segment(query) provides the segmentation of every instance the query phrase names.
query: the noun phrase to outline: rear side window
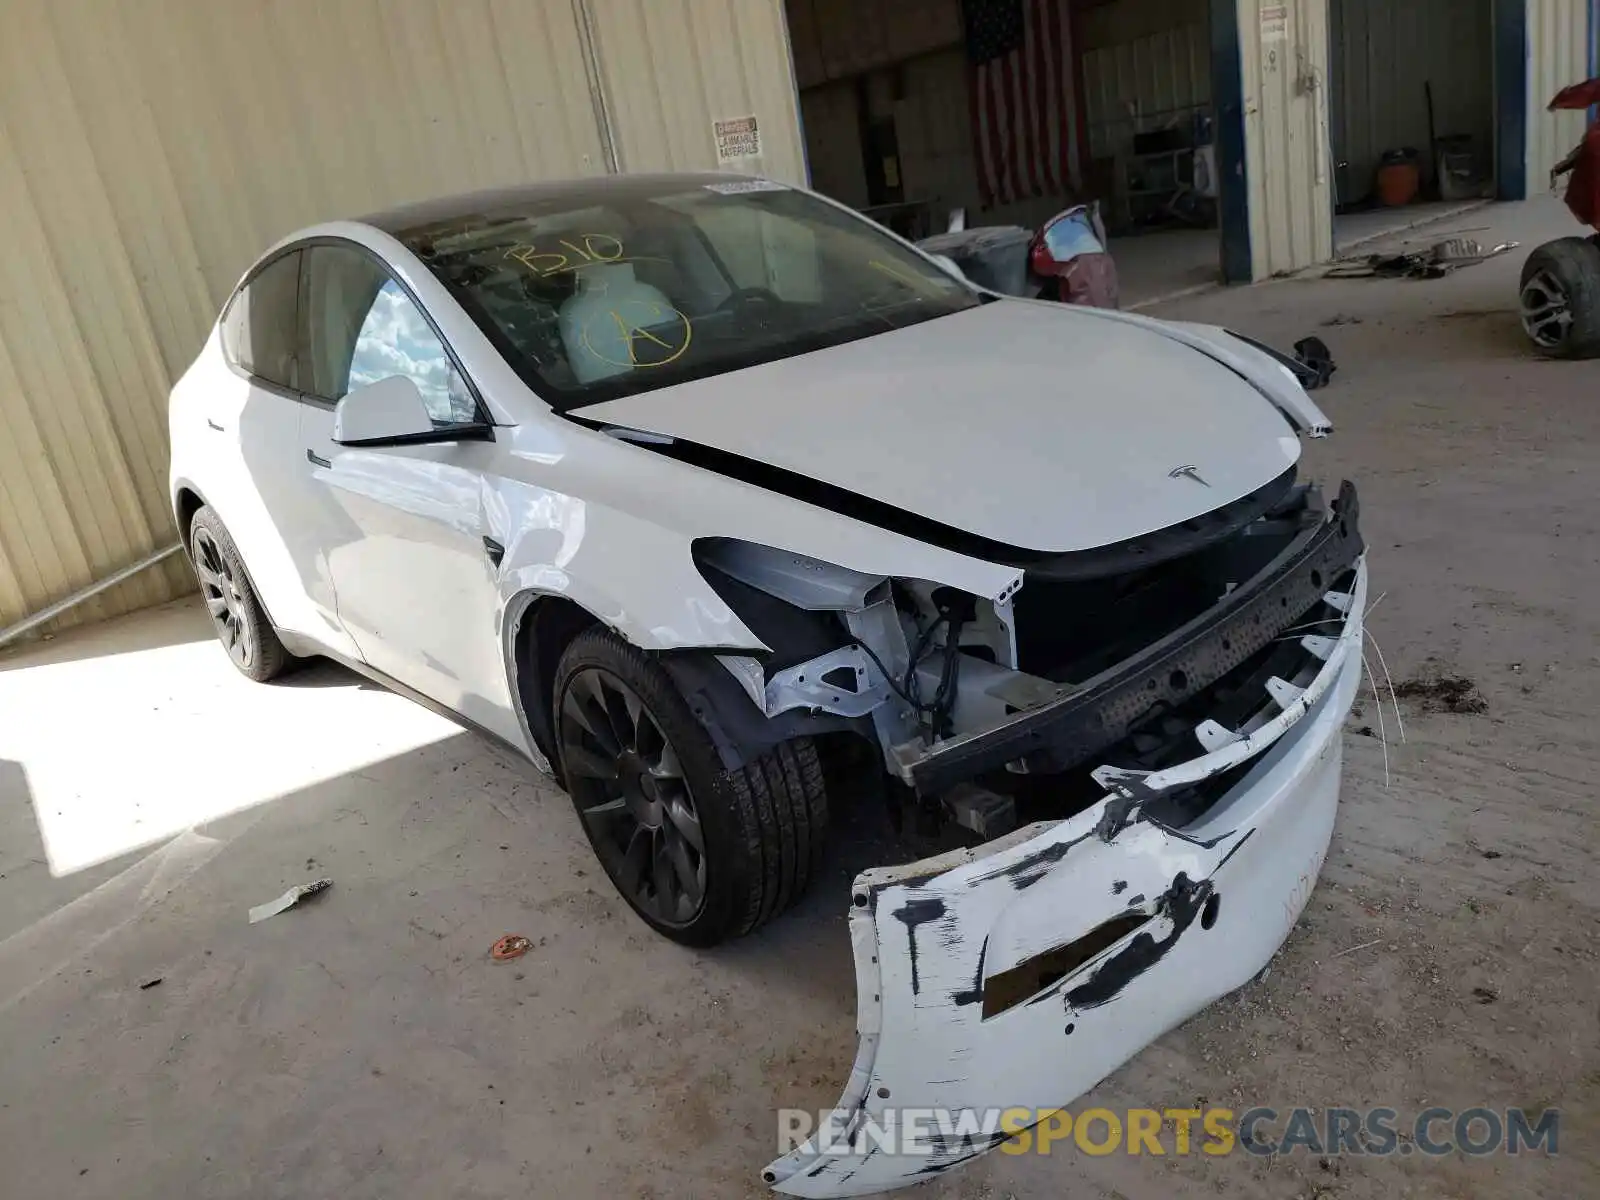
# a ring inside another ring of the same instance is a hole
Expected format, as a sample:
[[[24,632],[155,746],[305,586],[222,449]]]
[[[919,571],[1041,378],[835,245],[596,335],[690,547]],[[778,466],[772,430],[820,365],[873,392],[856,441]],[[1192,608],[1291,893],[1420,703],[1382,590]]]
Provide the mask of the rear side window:
[[[224,352],[229,362],[247,374],[285,389],[296,390],[300,387],[297,353],[299,282],[301,251],[296,250],[279,257],[258,272],[235,296],[221,320],[221,335]]]

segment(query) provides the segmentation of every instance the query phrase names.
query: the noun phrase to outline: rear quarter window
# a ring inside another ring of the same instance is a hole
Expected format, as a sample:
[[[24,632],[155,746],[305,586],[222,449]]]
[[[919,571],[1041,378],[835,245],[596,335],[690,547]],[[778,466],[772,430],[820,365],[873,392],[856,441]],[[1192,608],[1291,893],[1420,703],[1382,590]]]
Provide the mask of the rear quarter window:
[[[278,257],[257,272],[233,297],[219,322],[224,358],[237,369],[253,377],[282,388],[298,390],[298,315],[301,251],[295,250]]]

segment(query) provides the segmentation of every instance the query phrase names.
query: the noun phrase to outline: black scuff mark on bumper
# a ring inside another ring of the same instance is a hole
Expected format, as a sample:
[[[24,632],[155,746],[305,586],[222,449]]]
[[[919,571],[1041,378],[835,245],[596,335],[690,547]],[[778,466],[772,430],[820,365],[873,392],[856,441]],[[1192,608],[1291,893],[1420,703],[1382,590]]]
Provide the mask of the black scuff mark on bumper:
[[[1021,891],[1042,879],[1054,867],[1064,860],[1068,853],[1080,843],[1095,835],[1095,829],[1075,838],[1047,846],[1007,866],[978,876],[973,880],[974,884],[986,883],[996,879],[1005,879],[1016,891]]]
[[[1211,880],[1193,882],[1181,871],[1161,901],[1163,913],[1174,923],[1171,931],[1160,940],[1145,932],[1138,933],[1125,948],[1107,960],[1084,982],[1066,993],[1066,1005],[1078,1010],[1093,1009],[1111,1002],[1133,981],[1159,963],[1171,950],[1199,915],[1204,904],[1214,891]]]
[[[981,1138],[971,1135],[959,1137],[935,1134],[929,1140],[932,1151],[930,1157],[938,1159],[919,1169],[915,1174],[923,1176],[942,1173],[981,1156],[1009,1140],[1014,1135],[1007,1133],[996,1133]]]
[[[937,897],[908,899],[901,908],[895,910],[892,915],[907,926],[908,937],[912,992],[914,996],[920,993],[917,931],[919,926],[945,917],[947,910],[943,900]]]
[[[951,993],[952,1004],[958,1008],[981,1002],[983,993],[984,974],[988,937],[986,936],[980,951],[972,986],[972,988]]]
[[[1254,834],[1255,829],[1251,828],[1244,834],[1234,846],[1230,848],[1218,863],[1212,874],[1218,872],[1238,853]]]

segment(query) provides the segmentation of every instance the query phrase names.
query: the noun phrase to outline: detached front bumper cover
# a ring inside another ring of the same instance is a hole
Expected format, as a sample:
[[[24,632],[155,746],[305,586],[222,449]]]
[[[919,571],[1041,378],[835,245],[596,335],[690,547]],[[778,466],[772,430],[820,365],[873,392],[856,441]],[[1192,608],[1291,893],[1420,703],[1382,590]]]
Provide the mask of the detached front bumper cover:
[[[858,1055],[829,1124],[831,1145],[817,1139],[768,1165],[762,1178],[779,1193],[816,1197],[859,1195],[917,1183],[989,1151],[1018,1130],[999,1115],[1022,1108],[1037,1117],[1071,1102],[1170,1028],[1259,973],[1292,930],[1315,885],[1332,833],[1341,773],[1342,727],[1359,683],[1367,576],[1354,526],[1354,491],[1347,488],[1335,510],[1232,605],[1217,629],[1255,628],[1254,613],[1274,638],[1299,637],[1308,653],[1304,673],[1265,684],[1273,706],[1249,727],[1218,738],[1197,733],[1198,757],[1148,774],[1105,766],[1092,773],[1108,790],[1105,799],[1067,820],[1034,825],[979,848],[859,875],[852,892],[850,929],[857,979]],[[1179,829],[1159,823],[1144,800],[1236,769],[1242,773],[1204,814]],[[1307,611],[1278,601],[1310,581],[1315,569],[1329,588],[1319,597],[1338,617],[1312,631],[1289,631],[1268,610]],[[878,1132],[932,1112],[916,1147],[885,1145]]]

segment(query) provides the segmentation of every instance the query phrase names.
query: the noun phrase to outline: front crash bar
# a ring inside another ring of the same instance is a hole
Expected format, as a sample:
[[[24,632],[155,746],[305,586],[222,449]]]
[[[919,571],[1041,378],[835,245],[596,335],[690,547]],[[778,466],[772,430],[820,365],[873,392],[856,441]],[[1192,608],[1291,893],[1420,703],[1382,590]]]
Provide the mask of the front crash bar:
[[[1358,526],[1359,504],[1354,485],[1346,480],[1325,519],[1309,527],[1266,568],[1227,595],[1211,609],[1139,653],[1102,673],[1068,696],[1020,714],[997,727],[956,736],[912,757],[897,757],[901,777],[921,795],[940,795],[958,784],[1017,760],[1039,759],[1046,770],[1063,771],[1126,738],[1157,700],[1176,705],[1194,696],[1249,659],[1301,619],[1357,561],[1365,548]]]

